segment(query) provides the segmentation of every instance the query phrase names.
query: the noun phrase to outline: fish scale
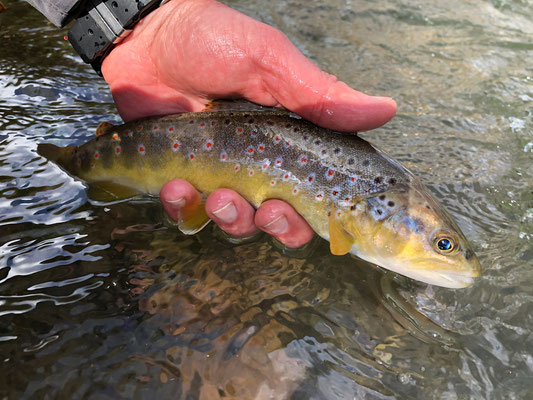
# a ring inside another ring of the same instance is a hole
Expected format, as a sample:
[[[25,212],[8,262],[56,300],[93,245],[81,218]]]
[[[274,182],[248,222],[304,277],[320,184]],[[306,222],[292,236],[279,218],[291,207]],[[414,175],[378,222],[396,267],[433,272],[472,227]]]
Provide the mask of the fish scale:
[[[127,125],[115,128],[104,136],[99,136],[93,145],[82,149],[90,155],[81,161],[80,171],[74,173],[83,177],[91,175],[90,153],[99,152],[105,169],[110,169],[114,163],[121,163],[127,168],[140,168],[148,161],[151,167],[159,167],[165,153],[171,153],[177,157],[208,157],[219,162],[239,164],[243,167],[240,173],[245,173],[247,167],[261,168],[266,162],[269,175],[280,180],[285,174],[290,173],[290,182],[314,196],[323,190],[326,199],[339,200],[336,205],[340,207],[345,206],[344,198],[363,198],[371,194],[387,190],[393,186],[409,181],[409,175],[404,168],[387,160],[371,145],[357,136],[330,132],[301,119],[293,117],[287,122],[288,113],[280,111],[270,112],[223,112],[186,114],[142,121],[134,124],[133,129]],[[114,134],[118,134],[121,142],[109,140]],[[179,151],[173,151],[172,144],[179,142]],[[205,147],[208,140],[212,140],[212,146],[208,151]],[[219,158],[222,152],[228,155],[224,161]],[[141,144],[144,150],[142,155],[138,149]],[[336,188],[340,192],[334,196],[332,192]],[[281,160],[281,165],[276,165],[276,160]],[[119,144],[120,154],[115,153]],[[124,135],[127,130],[133,134]]]
[[[354,134],[344,134],[321,128],[287,111],[261,108],[257,109],[216,110],[149,118],[118,126],[100,125],[96,138],[78,147],[57,148],[51,145],[39,145],[38,151],[70,172],[117,199],[130,197],[136,193],[158,194],[164,183],[177,178],[187,180],[200,191],[207,194],[219,188],[232,188],[257,207],[267,199],[277,198],[290,203],[320,236],[330,241],[333,254],[352,253],[371,262],[413,278],[450,287],[467,286],[479,272],[479,264],[462,233],[448,215],[418,180],[410,172],[379,149]],[[198,203],[180,210],[180,228],[187,233],[194,233],[202,228],[208,220],[202,205]],[[446,243],[454,245],[452,254],[447,254],[441,249]],[[420,262],[422,253],[429,258],[427,265]]]

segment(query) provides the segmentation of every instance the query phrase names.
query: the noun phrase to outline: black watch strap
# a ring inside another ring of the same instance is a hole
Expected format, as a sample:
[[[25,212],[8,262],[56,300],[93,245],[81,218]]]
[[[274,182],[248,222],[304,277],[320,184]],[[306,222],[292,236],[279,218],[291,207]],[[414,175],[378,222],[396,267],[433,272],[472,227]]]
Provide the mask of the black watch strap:
[[[137,22],[160,5],[162,0],[86,0],[84,7],[71,28],[68,34],[69,41],[85,63],[89,63],[99,74],[103,60],[115,46],[129,34]]]

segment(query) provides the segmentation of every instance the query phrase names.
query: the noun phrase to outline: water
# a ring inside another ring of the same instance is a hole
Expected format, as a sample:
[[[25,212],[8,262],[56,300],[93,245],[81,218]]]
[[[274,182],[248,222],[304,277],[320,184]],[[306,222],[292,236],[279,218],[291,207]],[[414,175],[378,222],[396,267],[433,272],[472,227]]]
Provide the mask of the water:
[[[119,121],[105,83],[79,61],[59,30],[24,3],[8,2],[9,11],[0,15],[0,388],[1,398],[184,398],[401,399],[527,399],[533,397],[533,135],[532,131],[533,89],[533,4],[522,0],[425,1],[300,0],[267,2],[244,0],[227,3],[282,30],[311,59],[352,86],[375,95],[392,95],[399,103],[399,115],[385,127],[364,135],[414,170],[455,217],[477,251],[484,273],[472,289],[449,290],[416,283],[349,257],[330,256],[327,244],[317,240],[306,253],[286,253],[265,237],[251,243],[233,246],[213,226],[193,237],[184,237],[167,223],[157,202],[128,202],[105,207],[89,203],[84,186],[35,154],[36,143],[53,139],[63,145],[83,142],[92,136],[99,121]]]

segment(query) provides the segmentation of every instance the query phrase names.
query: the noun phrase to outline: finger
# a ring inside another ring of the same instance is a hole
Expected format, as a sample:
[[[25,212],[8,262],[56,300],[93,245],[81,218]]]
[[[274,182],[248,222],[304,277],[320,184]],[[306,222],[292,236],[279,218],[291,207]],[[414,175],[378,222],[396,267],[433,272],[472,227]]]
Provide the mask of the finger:
[[[184,180],[179,179],[175,179],[166,183],[162,188],[160,192],[160,199],[165,211],[171,219],[178,221],[180,217],[180,211],[187,205],[198,204],[201,200],[201,195],[191,184]]]
[[[234,191],[229,189],[219,189],[214,192],[208,197],[205,205],[207,214],[220,228],[228,234],[235,237],[246,237],[252,235],[258,231],[254,223],[254,218],[255,210],[244,198]]]
[[[259,67],[263,82],[272,96],[284,107],[319,125],[330,129],[349,132],[370,130],[386,123],[395,115],[397,107],[393,99],[386,97],[373,97],[354,90],[344,83],[337,80],[337,78],[322,71],[301,53],[296,48],[281,32],[269,27],[271,31],[266,34],[265,46],[262,52],[256,52],[255,62]]]
[[[286,246],[293,248],[299,247],[307,243],[312,239],[314,232],[305,220],[296,212],[292,206],[280,200],[268,200],[260,206],[255,215],[255,224],[262,230],[270,234]]]

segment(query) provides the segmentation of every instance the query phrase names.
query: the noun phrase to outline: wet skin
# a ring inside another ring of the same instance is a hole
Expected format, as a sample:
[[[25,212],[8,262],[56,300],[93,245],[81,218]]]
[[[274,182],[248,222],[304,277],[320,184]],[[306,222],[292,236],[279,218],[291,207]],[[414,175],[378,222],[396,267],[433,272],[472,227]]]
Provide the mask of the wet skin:
[[[102,72],[110,88],[118,110],[125,122],[147,116],[202,110],[210,100],[228,97],[241,97],[263,105],[282,106],[325,128],[349,132],[373,129],[389,121],[396,112],[396,103],[390,98],[368,96],[352,89],[335,77],[322,71],[298,51],[284,34],[213,0],[173,0],[153,12],[136,25],[131,35],[113,50],[103,63]],[[246,237],[260,229],[272,235],[289,247],[298,247],[308,242],[313,236],[313,231],[301,216],[289,205],[278,200],[268,200],[256,210],[234,191],[222,189],[212,193],[207,200],[206,213],[227,233],[236,237]],[[182,180],[172,180],[163,187],[160,194],[163,206],[170,217],[176,220],[179,208],[199,195],[193,186]]]

